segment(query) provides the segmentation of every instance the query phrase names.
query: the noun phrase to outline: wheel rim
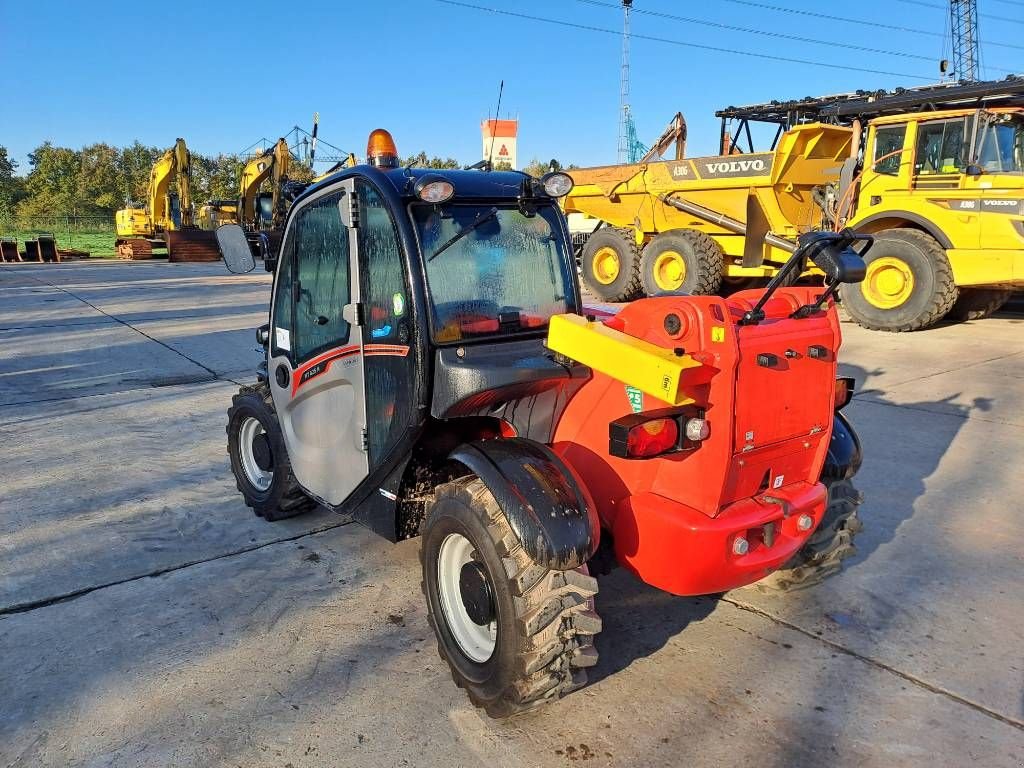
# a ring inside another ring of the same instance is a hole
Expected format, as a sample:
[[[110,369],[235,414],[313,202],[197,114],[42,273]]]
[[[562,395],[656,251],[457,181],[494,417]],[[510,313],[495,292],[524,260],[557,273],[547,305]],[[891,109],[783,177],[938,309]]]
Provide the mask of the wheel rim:
[[[619,255],[611,246],[605,246],[598,249],[595,253],[592,260],[593,271],[595,279],[603,285],[607,285],[615,281],[619,274],[621,268]]]
[[[658,288],[664,291],[670,291],[679,290],[686,278],[686,265],[682,255],[675,251],[667,250],[658,255],[653,266],[653,277]]]
[[[493,620],[483,626],[474,622],[463,601],[460,583],[463,567],[473,562],[474,546],[467,538],[457,533],[451,533],[442,541],[438,555],[437,575],[438,589],[442,610],[447,626],[462,652],[474,662],[483,663],[493,655],[497,637],[497,622]]]
[[[862,284],[862,291],[865,298],[871,305],[883,309],[891,309],[904,305],[913,293],[915,282],[913,273],[909,265],[901,259],[894,257],[884,257],[873,260],[868,266],[865,278]]]
[[[273,472],[260,467],[255,454],[254,441],[266,433],[260,421],[253,417],[245,417],[239,429],[238,451],[243,470],[249,482],[259,490],[264,491],[269,488],[273,478]]]

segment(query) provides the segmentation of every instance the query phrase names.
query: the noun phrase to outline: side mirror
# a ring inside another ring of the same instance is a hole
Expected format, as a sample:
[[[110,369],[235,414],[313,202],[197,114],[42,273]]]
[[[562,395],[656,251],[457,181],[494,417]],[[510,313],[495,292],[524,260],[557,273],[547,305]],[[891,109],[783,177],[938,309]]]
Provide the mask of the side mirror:
[[[825,274],[825,284],[857,283],[865,279],[866,267],[863,256],[874,240],[870,235],[860,235],[846,230],[840,233],[822,232],[812,232],[800,236],[799,241],[800,250],[806,249],[806,256]],[[864,241],[867,245],[859,252],[850,247],[858,241]]]
[[[252,271],[255,267],[255,261],[244,231],[240,225],[234,224],[220,226],[216,231],[216,237],[220,251],[226,266],[229,271],[236,274],[243,274]]]
[[[965,169],[965,174],[970,177],[978,177],[983,175],[984,171],[980,165],[973,163],[968,163]]]

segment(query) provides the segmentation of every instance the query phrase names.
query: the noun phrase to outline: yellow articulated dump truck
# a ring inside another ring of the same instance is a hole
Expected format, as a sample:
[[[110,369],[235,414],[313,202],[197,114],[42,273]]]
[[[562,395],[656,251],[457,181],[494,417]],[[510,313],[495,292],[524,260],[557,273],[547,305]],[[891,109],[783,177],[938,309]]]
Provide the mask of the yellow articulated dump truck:
[[[824,212],[813,200],[814,190],[824,185],[850,153],[851,133],[848,128],[817,124],[796,127],[782,136],[773,152],[729,155],[570,170],[575,185],[565,200],[566,213],[581,213],[606,224],[589,235],[580,258],[583,277],[590,290],[605,301],[625,301],[642,294],[676,291],[709,295],[719,291],[724,280],[734,284],[771,276],[787,260],[792,249],[782,250],[802,232],[825,227]],[[738,233],[731,222],[741,222],[743,231]]]
[[[586,214],[605,223],[587,239],[580,258],[583,277],[592,291],[605,300],[626,300],[638,294],[677,290],[708,294],[750,278],[774,275],[795,235],[808,230],[850,228],[876,236],[866,258],[868,273],[863,283],[847,288],[842,299],[851,317],[866,328],[890,331],[921,330],[943,319],[977,319],[997,310],[1015,290],[1024,289],[1024,77],[995,82],[944,85],[886,93],[862,93],[731,108],[716,113],[722,120],[722,156],[571,171],[576,187],[565,200],[566,212]],[[766,122],[777,126],[770,152],[755,152],[749,124]]]

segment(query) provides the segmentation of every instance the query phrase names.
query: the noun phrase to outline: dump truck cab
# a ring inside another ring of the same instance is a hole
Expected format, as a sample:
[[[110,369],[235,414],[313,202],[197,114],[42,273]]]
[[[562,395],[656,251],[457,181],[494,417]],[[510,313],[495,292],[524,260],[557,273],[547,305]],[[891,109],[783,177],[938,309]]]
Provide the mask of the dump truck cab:
[[[573,186],[566,173],[536,179],[517,171],[400,169],[390,134],[373,132],[364,165],[342,169],[307,189],[290,207],[279,252],[263,234],[259,246],[274,276],[269,322],[256,334],[267,355],[256,385],[241,388],[228,411],[228,450],[237,485],[250,508],[269,521],[289,517],[318,504],[353,516],[392,541],[420,535],[424,595],[442,655],[473,701],[495,717],[521,712],[582,685],[595,656],[597,572],[620,562],[650,584],[680,595],[713,593],[785,572],[783,583],[808,583],[835,569],[852,551],[858,496],[848,482],[860,464],[859,442],[838,410],[850,388],[836,380],[839,328],[833,299],[839,283],[860,280],[865,267],[853,244],[871,239],[849,233],[802,235],[798,251],[766,291],[723,299],[670,295],[639,301],[619,311],[583,307],[566,221],[557,203]],[[216,231],[229,270],[246,271],[256,266],[242,226],[230,225]],[[817,265],[830,281],[826,289],[783,287],[808,261]],[[763,392],[775,392],[767,410]]]
[[[946,110],[876,118],[868,124],[862,172],[853,189],[840,191],[848,206],[839,212],[842,224],[869,233],[895,232],[896,237],[908,238],[907,231],[922,233],[915,238],[928,253],[927,261],[902,242],[878,250],[862,286],[848,295],[851,311],[866,323],[876,325],[912,323],[911,315],[941,317],[952,308],[959,295],[982,298],[982,304],[1005,300],[1009,291],[1024,288],[1024,109],[1008,108]],[[903,323],[893,316],[906,314]]]

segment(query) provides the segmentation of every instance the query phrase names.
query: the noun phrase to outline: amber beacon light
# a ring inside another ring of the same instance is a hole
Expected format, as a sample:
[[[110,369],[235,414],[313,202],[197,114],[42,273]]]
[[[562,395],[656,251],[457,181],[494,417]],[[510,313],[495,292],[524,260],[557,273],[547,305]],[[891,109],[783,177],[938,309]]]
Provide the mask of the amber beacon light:
[[[368,139],[366,156],[368,164],[380,168],[399,168],[399,157],[395,143],[390,133],[386,130],[377,128],[371,132]]]

